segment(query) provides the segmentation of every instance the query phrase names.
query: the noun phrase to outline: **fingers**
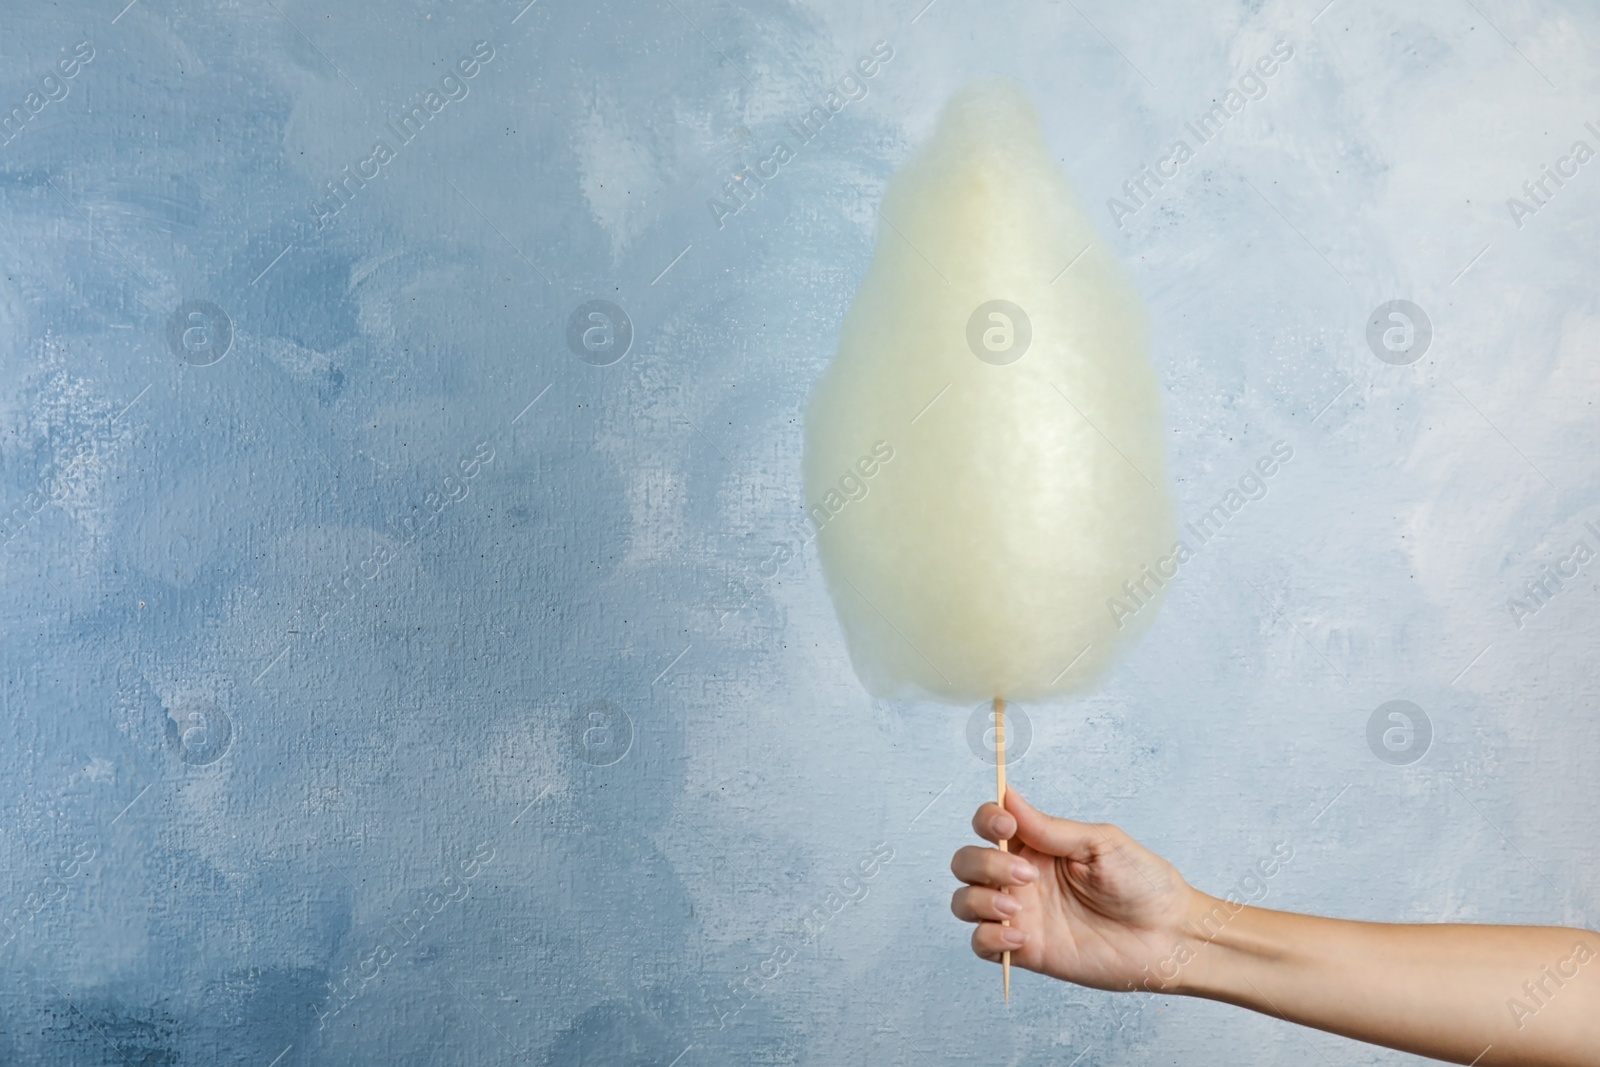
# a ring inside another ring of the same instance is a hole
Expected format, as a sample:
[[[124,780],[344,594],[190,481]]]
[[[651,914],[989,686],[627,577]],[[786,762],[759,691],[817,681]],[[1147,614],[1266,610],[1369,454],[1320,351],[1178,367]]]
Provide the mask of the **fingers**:
[[[972,951],[981,958],[994,962],[999,961],[1004,952],[1017,950],[1026,944],[1028,937],[1026,933],[1014,927],[1006,927],[990,922],[984,922],[977,927],[971,939]]]
[[[1014,789],[1008,789],[1005,808],[991,802],[979,806],[972,820],[973,829],[980,837],[995,843],[1017,839],[1041,852],[1087,860],[1092,856],[1096,844],[1104,845],[1108,829],[1101,826],[1052,817],[1039,812]]]
[[[1016,823],[1015,836],[1025,844],[1041,852],[1088,861],[1094,856],[1096,843],[1104,844],[1107,829],[1097,825],[1056,818],[1039,812],[1013,789],[1007,789],[1006,808]],[[983,808],[995,807],[987,804]]]
[[[978,835],[986,840],[997,843],[1009,839],[1016,834],[1017,820],[1008,812],[997,804],[990,802],[981,805],[973,817],[972,824],[974,830]]]
[[[951,865],[952,872],[958,879],[971,885],[981,885],[993,887],[1018,886],[1037,881],[1039,871],[1026,859],[993,849],[976,846],[964,846],[955,853]]]
[[[991,888],[978,886],[968,886],[957,890],[952,896],[951,910],[958,919],[967,922],[980,922],[984,921],[1001,922],[1013,919],[1020,913],[1021,906],[1016,898]]]

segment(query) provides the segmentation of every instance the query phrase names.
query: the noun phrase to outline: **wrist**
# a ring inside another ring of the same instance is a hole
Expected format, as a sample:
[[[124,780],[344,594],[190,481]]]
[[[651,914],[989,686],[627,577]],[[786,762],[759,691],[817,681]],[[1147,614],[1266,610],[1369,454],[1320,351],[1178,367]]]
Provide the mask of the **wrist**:
[[[1182,894],[1169,908],[1166,921],[1153,932],[1148,943],[1150,951],[1146,962],[1126,988],[1130,990],[1175,995],[1202,995],[1195,990],[1201,968],[1201,959],[1207,946],[1207,931],[1217,930],[1219,916],[1229,915],[1230,904],[1180,883]]]
[[[1179,930],[1178,971],[1164,991],[1174,994],[1214,999],[1225,996],[1236,981],[1241,962],[1249,954],[1246,946],[1251,942],[1247,930],[1256,911],[1244,903],[1218,898],[1191,888]]]

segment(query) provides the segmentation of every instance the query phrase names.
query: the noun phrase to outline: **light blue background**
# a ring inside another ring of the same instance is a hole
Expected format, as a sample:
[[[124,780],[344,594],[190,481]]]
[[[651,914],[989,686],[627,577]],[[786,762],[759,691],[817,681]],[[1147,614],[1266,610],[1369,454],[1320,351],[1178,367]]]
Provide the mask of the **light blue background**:
[[[18,104],[80,39],[95,56],[0,152],[1,506],[26,519],[1,545],[5,743],[0,770],[0,1062],[55,1064],[1259,1064],[1411,1061],[1217,1004],[1108,995],[1018,974],[1010,1006],[948,912],[948,863],[993,775],[966,745],[966,709],[873,704],[854,680],[803,523],[799,460],[802,407],[872,250],[882,185],[967,79],[1007,73],[1030,87],[1058,157],[1151,306],[1181,517],[1202,512],[1280,439],[1295,456],[1183,571],[1154,630],[1097,695],[1028,712],[1035,737],[1011,775],[1041,807],[1122,825],[1219,895],[1283,842],[1295,859],[1267,883],[1266,905],[1362,918],[1588,924],[1595,905],[1595,574],[1590,568],[1519,626],[1507,602],[1599,521],[1595,161],[1518,228],[1505,202],[1600,120],[1600,21],[1586,5],[1455,0],[1213,3],[723,3],[718,0],[534,3],[111,2],[8,6],[0,32],[0,109]],[[1119,230],[1104,203],[1279,40],[1295,55],[1174,181]],[[895,56],[742,211],[717,225],[706,203],[881,40]],[[495,57],[321,230],[309,202],[480,40]],[[625,359],[591,367],[566,347],[567,316],[591,298],[625,308],[636,334]],[[1426,309],[1435,338],[1420,362],[1388,366],[1366,346],[1366,316],[1396,297]],[[1391,698],[1419,704],[1436,734],[1420,762],[1393,767],[1368,750],[1367,718]],[[213,301],[232,321],[231,349],[207,367],[179,360],[167,321],[189,300]],[[408,539],[401,524],[437,492],[464,493]]]

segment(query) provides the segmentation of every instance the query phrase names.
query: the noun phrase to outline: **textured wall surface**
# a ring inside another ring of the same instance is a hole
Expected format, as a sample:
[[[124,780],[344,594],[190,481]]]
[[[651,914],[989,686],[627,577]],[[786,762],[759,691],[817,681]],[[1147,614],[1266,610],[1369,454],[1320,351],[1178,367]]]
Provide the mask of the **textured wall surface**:
[[[1588,5],[1477,0],[1052,3],[646,0],[461,2],[9,3],[0,32],[0,503],[4,740],[0,766],[0,1062],[51,1064],[1151,1064],[1401,1063],[1411,1060],[1210,1003],[1088,992],[1019,973],[1010,1006],[948,911],[948,860],[993,781],[963,709],[873,703],[852,674],[818,570],[800,487],[800,412],[871,252],[883,182],[969,78],[1008,73],[1032,91],[1060,161],[1149,302],[1181,523],[1224,503],[1146,638],[1096,695],[1026,712],[1032,735],[1011,776],[1043,808],[1121,824],[1205,888],[1292,909],[1377,919],[1592,924],[1596,912],[1594,666],[1600,542],[1596,265],[1600,169],[1600,19]],[[1227,495],[1277,443],[1293,454],[1258,491]],[[1285,845],[1294,859],[1265,882],[1249,871]],[[877,49],[872,77],[840,82]]]

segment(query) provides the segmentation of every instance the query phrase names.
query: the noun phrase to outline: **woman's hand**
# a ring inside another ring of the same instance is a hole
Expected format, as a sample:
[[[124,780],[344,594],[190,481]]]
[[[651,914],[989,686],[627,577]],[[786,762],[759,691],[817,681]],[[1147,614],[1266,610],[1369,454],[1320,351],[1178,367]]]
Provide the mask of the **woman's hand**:
[[[1177,993],[1221,1001],[1374,1044],[1477,1067],[1600,1067],[1600,934],[1580,928],[1354,922],[1261,909],[1208,896],[1189,887],[1174,868],[1114,827],[1046,817],[1008,790],[1005,809],[991,803],[978,808],[972,826],[987,841],[1009,840],[1012,853],[971,845],[956,851],[951,870],[967,885],[953,894],[952,909],[959,919],[979,924],[971,942],[977,956],[996,962],[1008,948],[1018,966],[1077,984],[1104,989]]]
[[[1018,966],[1081,985],[1110,990],[1176,991],[1178,968],[1171,962],[1182,947],[1194,944],[1183,925],[1199,898],[1171,864],[1147,850],[1115,826],[1068,821],[1041,814],[1012,790],[1007,791],[1005,809],[991,802],[980,806],[973,819],[974,831],[990,842],[1009,841],[1010,854],[974,845],[961,848],[953,856],[951,871],[966,885],[953,894],[951,907],[958,919],[979,924],[971,939],[974,953],[996,963],[1007,949]]]

